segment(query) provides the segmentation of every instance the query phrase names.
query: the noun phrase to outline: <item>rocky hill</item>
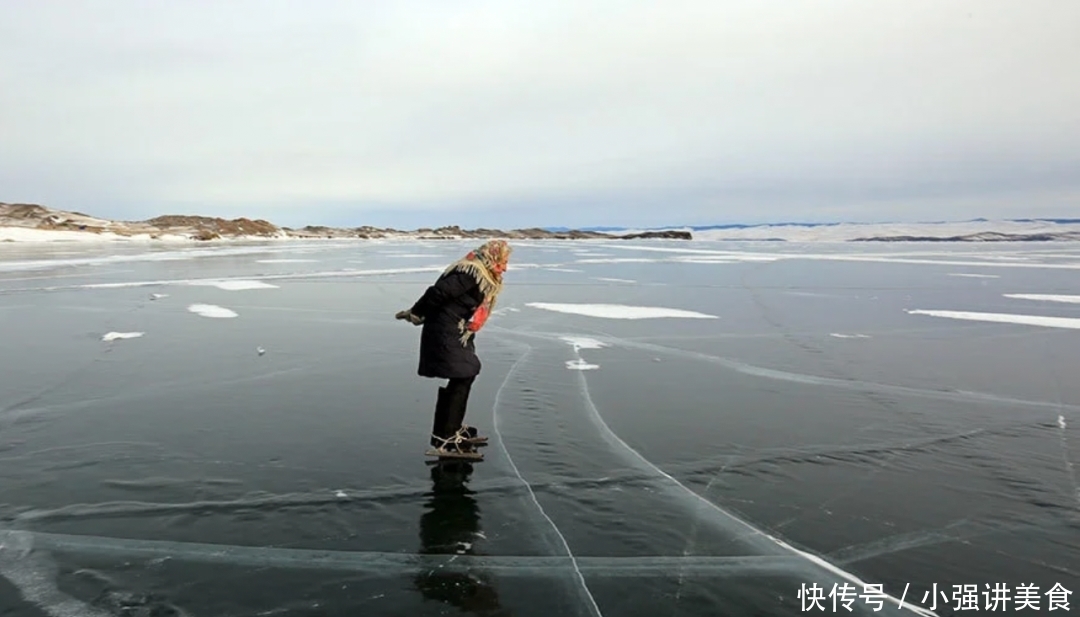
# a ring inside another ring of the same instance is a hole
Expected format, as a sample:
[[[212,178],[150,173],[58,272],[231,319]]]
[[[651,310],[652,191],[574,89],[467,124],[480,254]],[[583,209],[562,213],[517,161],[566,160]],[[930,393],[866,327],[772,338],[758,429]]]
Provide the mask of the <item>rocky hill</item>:
[[[0,230],[5,228],[24,231],[21,237],[46,240],[58,236],[54,234],[26,233],[30,231],[104,235],[111,238],[144,237],[151,239],[174,238],[202,241],[245,238],[395,238],[450,239],[480,239],[497,237],[512,239],[666,239],[692,240],[692,233],[680,230],[617,234],[589,231],[552,231],[536,228],[514,230],[482,229],[467,230],[454,226],[408,231],[367,226],[352,228],[336,228],[321,226],[309,226],[299,229],[281,228],[268,221],[243,218],[229,220],[215,217],[183,215],[165,215],[142,221],[115,221],[97,218],[82,213],[56,210],[34,204],[0,204]]]

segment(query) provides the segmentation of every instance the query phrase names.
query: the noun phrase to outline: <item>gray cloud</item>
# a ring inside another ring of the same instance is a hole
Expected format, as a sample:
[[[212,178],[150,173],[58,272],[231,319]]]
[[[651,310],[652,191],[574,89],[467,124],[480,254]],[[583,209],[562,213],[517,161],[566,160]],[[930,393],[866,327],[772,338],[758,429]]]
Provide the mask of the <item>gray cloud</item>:
[[[1061,216],[1074,212],[1080,195],[1080,95],[1079,4],[1044,1],[879,1],[772,5],[750,2],[518,2],[295,3],[243,0],[229,3],[187,2],[10,3],[0,19],[0,183],[2,200],[28,200],[126,218],[187,211],[266,217],[283,223],[492,224],[693,223],[780,220],[892,220],[981,216]]]

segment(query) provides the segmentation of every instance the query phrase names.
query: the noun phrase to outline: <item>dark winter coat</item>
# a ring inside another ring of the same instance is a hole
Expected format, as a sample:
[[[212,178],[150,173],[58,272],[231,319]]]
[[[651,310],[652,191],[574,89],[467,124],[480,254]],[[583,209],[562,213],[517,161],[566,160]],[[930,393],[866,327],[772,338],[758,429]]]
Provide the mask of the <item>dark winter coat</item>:
[[[461,340],[462,333],[458,326],[463,321],[467,322],[484,299],[478,283],[468,272],[452,271],[442,275],[422,296],[411,309],[411,313],[424,319],[422,326],[418,375],[425,377],[449,379],[475,377],[481,371],[481,363],[475,351],[474,337],[469,337],[468,342],[463,344]]]

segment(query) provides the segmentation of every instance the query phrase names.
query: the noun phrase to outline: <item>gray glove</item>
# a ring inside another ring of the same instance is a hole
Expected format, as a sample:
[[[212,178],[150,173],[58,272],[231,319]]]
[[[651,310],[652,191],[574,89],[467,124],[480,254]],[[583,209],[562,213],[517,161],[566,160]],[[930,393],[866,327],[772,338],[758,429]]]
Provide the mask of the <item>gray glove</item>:
[[[402,320],[406,320],[415,325],[419,325],[423,324],[423,318],[412,313],[411,310],[402,310],[395,314],[395,319]]]

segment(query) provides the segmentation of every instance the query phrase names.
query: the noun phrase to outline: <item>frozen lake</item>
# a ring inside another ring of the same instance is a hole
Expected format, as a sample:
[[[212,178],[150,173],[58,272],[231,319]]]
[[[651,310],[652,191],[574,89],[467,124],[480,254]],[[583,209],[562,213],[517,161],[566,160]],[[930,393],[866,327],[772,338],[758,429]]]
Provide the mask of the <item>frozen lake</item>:
[[[1073,244],[913,245],[667,242],[517,242],[499,309],[476,340],[484,368],[473,389],[466,421],[492,437],[483,462],[434,464],[424,456],[438,381],[416,377],[419,330],[392,317],[415,301],[443,267],[479,242],[321,242],[178,247],[0,244],[0,487],[0,615],[560,615],[679,616],[833,614],[922,614],[989,612],[998,587],[1008,588],[998,611],[1015,611],[1022,596],[1046,613],[1060,590],[1080,592],[1080,379],[1080,246]],[[846,583],[851,613],[839,602]]]

